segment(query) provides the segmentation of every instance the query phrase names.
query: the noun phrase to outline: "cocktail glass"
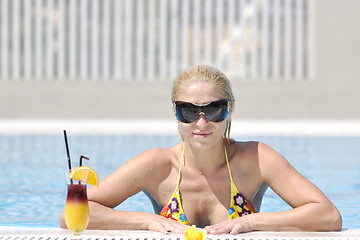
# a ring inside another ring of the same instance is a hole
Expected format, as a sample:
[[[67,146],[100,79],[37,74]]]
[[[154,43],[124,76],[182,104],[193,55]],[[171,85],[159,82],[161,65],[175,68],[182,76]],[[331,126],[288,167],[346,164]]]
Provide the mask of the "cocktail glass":
[[[86,178],[81,181],[78,181],[71,179],[67,176],[68,188],[67,193],[67,197],[65,207],[65,221],[68,228],[74,235],[79,236],[86,228],[88,224],[89,218],[89,206],[87,196],[87,185],[86,183],[88,171],[84,174]],[[68,176],[68,171],[67,174]]]

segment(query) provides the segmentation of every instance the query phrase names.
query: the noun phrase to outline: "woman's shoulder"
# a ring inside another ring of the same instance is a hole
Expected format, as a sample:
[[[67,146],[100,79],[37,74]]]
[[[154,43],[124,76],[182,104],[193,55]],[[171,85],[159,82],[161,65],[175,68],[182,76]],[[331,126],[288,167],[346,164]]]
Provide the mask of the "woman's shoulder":
[[[231,148],[234,148],[236,153],[255,153],[259,150],[258,149],[260,142],[254,141],[233,141],[230,145]]]
[[[265,161],[272,161],[270,160],[277,157],[281,154],[278,153],[273,149],[265,143],[258,141],[237,141],[231,144],[231,148],[235,149],[232,151],[237,159],[241,159],[245,161],[257,162],[257,164],[261,164]]]
[[[144,164],[149,165],[151,165],[151,167],[160,167],[167,166],[165,165],[171,166],[172,164],[177,158],[178,153],[181,151],[179,145],[177,145],[172,147],[166,148],[161,148],[159,147],[150,149],[145,151],[136,157],[137,158]]]
[[[236,165],[240,168],[243,168],[244,164],[246,166],[251,166],[255,167],[258,166],[258,148],[259,142],[253,141],[234,141],[234,142],[228,145],[227,147],[228,157],[229,161],[235,161]]]
[[[154,183],[159,183],[166,179],[172,170],[174,165],[177,160],[176,158],[178,150],[179,152],[178,146],[167,148],[155,148],[147,150],[142,153],[130,161],[134,160],[134,165],[137,166],[136,168],[143,178],[143,179],[147,179],[145,185],[144,185],[146,189],[151,189]],[[148,181],[149,178],[152,181]]]
[[[178,145],[166,148],[162,148],[160,147],[150,149],[143,152],[143,154],[153,158],[156,158],[160,160],[164,159],[168,159],[176,155],[180,151],[181,144]]]
[[[284,156],[273,148],[267,144],[262,142],[256,141],[250,141],[248,142],[236,142],[238,151],[241,153],[245,153],[247,157],[253,161],[256,161],[258,165],[262,172],[265,172],[265,170],[271,171],[275,165],[280,169],[281,167],[287,168],[290,164]]]
[[[248,152],[257,153],[257,154],[271,150],[273,151],[273,149],[271,147],[264,143],[259,141],[235,141],[230,145],[233,145],[235,148],[237,152]]]

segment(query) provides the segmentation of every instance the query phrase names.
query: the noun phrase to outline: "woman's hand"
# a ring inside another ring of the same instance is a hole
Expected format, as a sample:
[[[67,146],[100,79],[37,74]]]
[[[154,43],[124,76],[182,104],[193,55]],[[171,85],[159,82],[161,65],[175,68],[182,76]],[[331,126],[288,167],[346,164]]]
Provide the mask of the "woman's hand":
[[[237,219],[226,220],[217,224],[205,227],[205,230],[210,234],[236,234],[253,231],[247,217],[243,216],[244,217],[235,218]]]
[[[163,234],[167,234],[170,232],[180,234],[184,234],[185,231],[189,226],[186,225],[171,219],[166,218],[158,215],[154,215],[154,219],[152,219],[149,221],[148,230],[152,231],[156,231],[161,233]]]

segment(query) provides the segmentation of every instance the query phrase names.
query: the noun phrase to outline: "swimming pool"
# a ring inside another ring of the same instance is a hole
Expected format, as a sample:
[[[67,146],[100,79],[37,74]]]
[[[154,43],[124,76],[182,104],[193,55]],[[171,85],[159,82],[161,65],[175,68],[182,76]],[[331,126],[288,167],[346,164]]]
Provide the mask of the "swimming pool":
[[[58,227],[58,217],[64,206],[66,195],[66,189],[64,171],[67,167],[66,154],[62,132],[58,134],[0,134],[0,214],[0,225],[7,226],[46,227]],[[356,136],[338,137],[291,136],[269,135],[258,135],[240,136],[232,135],[239,140],[258,140],[268,144],[281,153],[292,163],[295,168],[312,181],[331,199],[338,208],[343,216],[343,228],[360,228],[360,137]],[[69,145],[73,162],[77,161],[80,155],[88,156],[92,160],[87,164],[96,169],[100,178],[105,177],[125,161],[147,149],[154,147],[166,147],[174,145],[180,141],[178,136],[174,134],[131,135],[111,134],[103,135],[99,134],[95,135],[73,134],[68,134]],[[118,209],[147,211],[152,212],[152,207],[145,195],[140,193],[122,204]],[[261,211],[279,211],[291,208],[269,189],[264,198]]]

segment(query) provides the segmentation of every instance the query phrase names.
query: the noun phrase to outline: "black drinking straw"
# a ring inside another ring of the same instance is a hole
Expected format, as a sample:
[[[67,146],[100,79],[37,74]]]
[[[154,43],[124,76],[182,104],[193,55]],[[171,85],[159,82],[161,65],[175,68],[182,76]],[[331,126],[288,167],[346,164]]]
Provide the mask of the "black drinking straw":
[[[83,158],[87,160],[91,160],[89,158],[82,155],[80,156],[79,165],[81,168],[82,164],[82,160]]]
[[[68,161],[69,173],[71,170],[71,161],[69,149],[68,144],[66,130],[62,131],[64,132],[64,136],[66,148]],[[71,180],[70,178],[71,184],[73,184],[72,178]]]

